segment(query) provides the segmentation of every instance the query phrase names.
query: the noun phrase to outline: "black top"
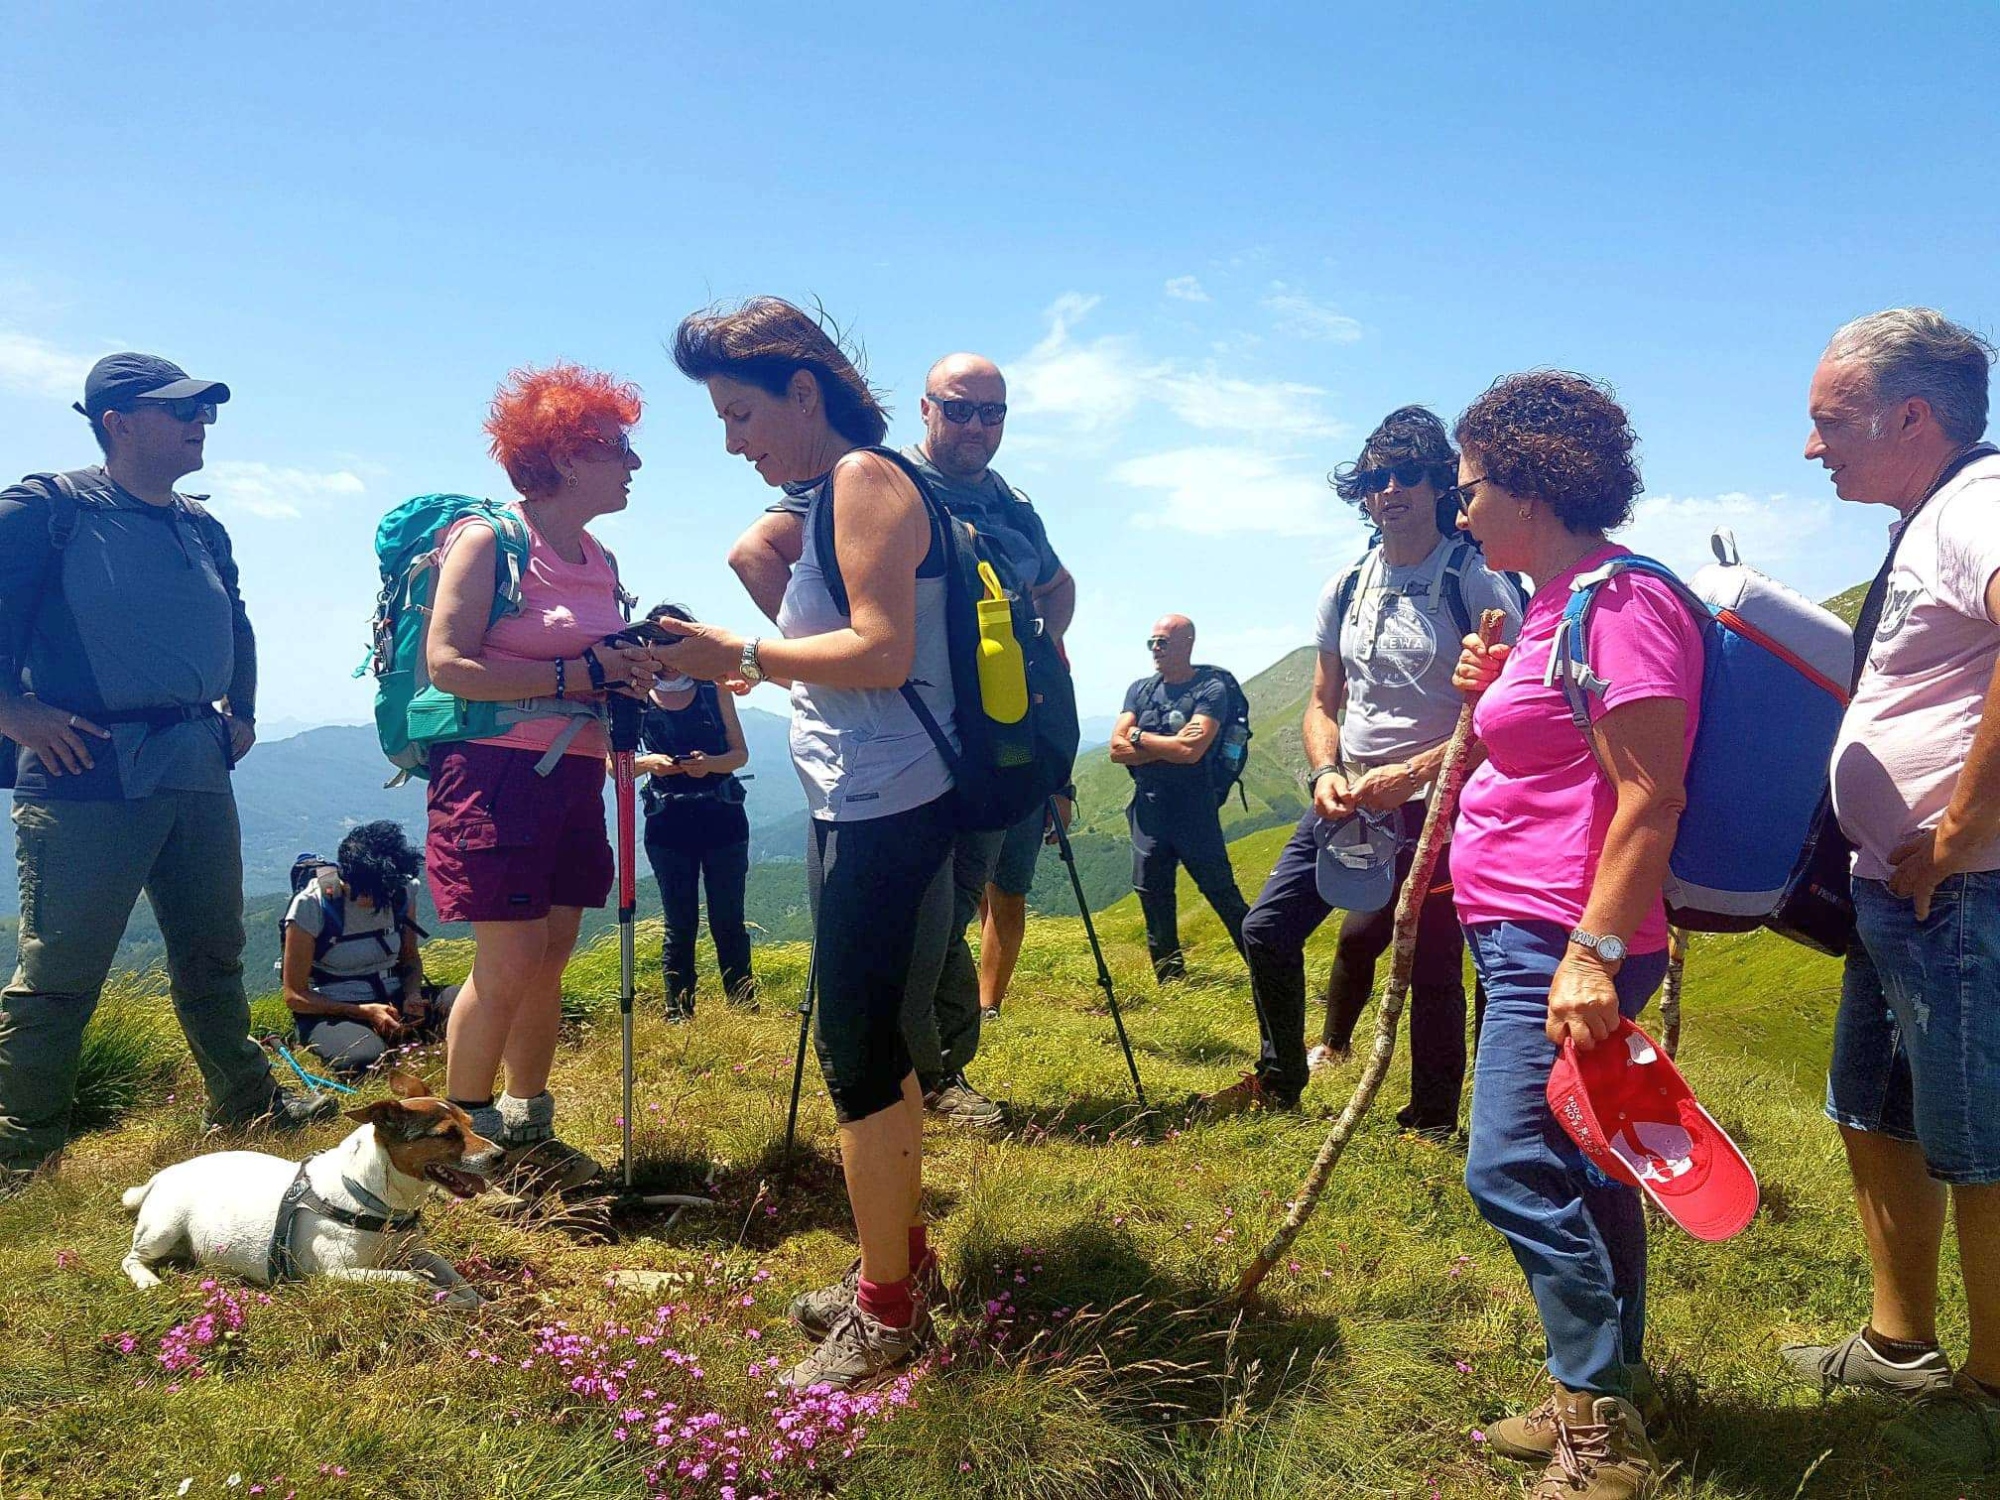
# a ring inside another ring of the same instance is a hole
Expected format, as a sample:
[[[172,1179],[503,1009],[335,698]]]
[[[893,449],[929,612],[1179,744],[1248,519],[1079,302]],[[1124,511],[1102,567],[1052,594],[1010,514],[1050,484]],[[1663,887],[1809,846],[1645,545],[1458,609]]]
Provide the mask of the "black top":
[[[1198,669],[1194,677],[1177,685],[1169,685],[1157,673],[1131,684],[1124,702],[1124,711],[1136,714],[1139,728],[1149,734],[1176,735],[1197,715],[1207,715],[1221,728],[1228,713],[1228,689],[1221,676]],[[1211,784],[1203,759],[1187,765],[1153,762],[1128,768],[1140,791],[1163,792],[1202,789],[1205,794]]]

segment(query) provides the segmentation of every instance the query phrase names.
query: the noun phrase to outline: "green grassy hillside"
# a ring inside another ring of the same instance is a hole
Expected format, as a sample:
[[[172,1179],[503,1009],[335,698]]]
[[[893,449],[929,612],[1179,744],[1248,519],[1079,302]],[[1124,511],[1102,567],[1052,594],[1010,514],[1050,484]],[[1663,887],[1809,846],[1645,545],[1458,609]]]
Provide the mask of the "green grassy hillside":
[[[782,1132],[804,950],[780,945],[759,952],[767,1009],[745,1018],[707,996],[692,1027],[666,1028],[650,970],[637,1034],[640,1180],[687,1191],[714,1171],[717,1210],[617,1220],[617,1244],[591,1209],[521,1222],[442,1202],[429,1213],[432,1239],[493,1301],[473,1316],[434,1311],[401,1289],[314,1283],[256,1295],[179,1273],[151,1296],[133,1291],[116,1267],[127,1231],[116,1195],[160,1166],[221,1143],[200,1136],[196,1082],[159,999],[121,990],[107,1018],[164,1076],[138,1078],[139,1109],[76,1142],[63,1171],[0,1206],[0,1492],[23,1497],[265,1495],[337,1500],[599,1500],[650,1493],[722,1497],[722,1457],[698,1474],[700,1431],[773,1474],[757,1493],[972,1500],[1295,1500],[1301,1496],[1517,1496],[1522,1472],[1484,1456],[1478,1434],[1497,1414],[1538,1397],[1539,1327],[1512,1258],[1468,1206],[1461,1153],[1399,1138],[1388,1117],[1406,1084],[1401,1063],[1263,1306],[1237,1319],[1218,1302],[1277,1219],[1359,1067],[1314,1082],[1305,1114],[1186,1126],[1180,1103],[1237,1076],[1255,1041],[1242,970],[1205,906],[1185,895],[1192,980],[1162,994],[1151,985],[1132,901],[1111,905],[1100,925],[1154,1113],[1138,1116],[1077,921],[1034,918],[1013,1004],[990,1031],[974,1077],[1013,1111],[1005,1137],[932,1133],[927,1196],[953,1291],[942,1324],[948,1354],[894,1402],[835,1431],[771,1397],[767,1360],[798,1356],[782,1310],[794,1291],[838,1274],[852,1252],[824,1094],[808,1067],[801,1162],[788,1171],[772,1155]],[[1686,1500],[1929,1500],[1975,1491],[1890,1470],[1873,1450],[1876,1407],[1814,1398],[1777,1378],[1778,1341],[1851,1329],[1866,1315],[1866,1270],[1835,1135],[1818,1110],[1836,966],[1766,937],[1697,941],[1690,967],[1684,1065],[1704,1101],[1750,1153],[1764,1186],[1765,1212],[1736,1242],[1705,1247],[1655,1220],[1651,1350],[1673,1397],[1668,1495]],[[565,982],[580,1020],[566,1032],[553,1080],[569,1135],[608,1159],[617,1151],[616,949],[602,942],[579,956]],[[196,1349],[205,1374],[163,1369],[160,1341],[224,1295],[242,1300],[242,1327]],[[1274,827],[1234,845],[1242,880],[1253,885],[1284,835]],[[643,1300],[606,1289],[621,1266],[677,1277]],[[669,1402],[668,1450],[646,1446],[655,1418]],[[463,944],[439,944],[433,967],[463,966]],[[1310,954],[1317,982],[1333,936],[1329,923]],[[1964,1346],[1954,1289],[1944,1338]],[[813,1470],[785,1434],[813,1433]],[[608,1369],[618,1398],[589,1383]]]

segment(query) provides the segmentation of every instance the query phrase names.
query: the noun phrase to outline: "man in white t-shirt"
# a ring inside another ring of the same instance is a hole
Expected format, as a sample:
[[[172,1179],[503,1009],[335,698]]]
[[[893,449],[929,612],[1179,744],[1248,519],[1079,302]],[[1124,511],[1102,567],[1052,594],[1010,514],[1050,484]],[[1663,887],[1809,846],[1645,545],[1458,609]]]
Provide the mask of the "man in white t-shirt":
[[[1859,940],[1848,954],[1826,1104],[1843,1135],[1875,1276],[1868,1326],[1836,1345],[1787,1347],[1786,1363],[1826,1391],[1843,1384],[1917,1399],[1918,1407],[1885,1428],[1883,1441],[1905,1459],[1962,1473],[1991,1473],[2000,1445],[2000,452],[1980,441],[1986,427],[1992,346],[1929,309],[1895,309],[1855,320],[1836,333],[1814,374],[1809,401],[1814,430],[1805,454],[1828,468],[1841,499],[1896,508],[1891,557],[1865,603],[1856,641],[1862,667],[1831,763],[1835,813],[1856,850],[1852,877]],[[1949,1201],[1955,1217],[1968,1304],[1971,1346],[1956,1374],[1935,1341],[1937,1264]]]

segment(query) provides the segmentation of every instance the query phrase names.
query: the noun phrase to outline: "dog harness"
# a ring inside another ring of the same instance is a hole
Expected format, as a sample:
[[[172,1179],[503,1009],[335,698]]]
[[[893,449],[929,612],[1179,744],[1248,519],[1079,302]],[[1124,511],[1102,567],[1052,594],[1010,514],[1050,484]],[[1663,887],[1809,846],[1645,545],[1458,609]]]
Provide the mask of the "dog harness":
[[[381,1213],[359,1213],[328,1203],[311,1188],[306,1171],[313,1157],[299,1164],[299,1170],[281,1198],[267,1259],[267,1284],[275,1285],[282,1280],[302,1279],[291,1244],[297,1215],[302,1206],[348,1228],[374,1233],[403,1233],[421,1224],[421,1210],[399,1214],[343,1175],[343,1186],[359,1202],[382,1209]]]

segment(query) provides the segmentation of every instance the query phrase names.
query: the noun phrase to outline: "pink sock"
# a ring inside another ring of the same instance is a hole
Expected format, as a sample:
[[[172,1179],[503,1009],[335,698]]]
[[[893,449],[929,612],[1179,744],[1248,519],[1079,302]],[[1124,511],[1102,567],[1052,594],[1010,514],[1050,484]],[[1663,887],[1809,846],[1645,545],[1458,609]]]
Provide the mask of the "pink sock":
[[[885,1326],[897,1329],[908,1328],[914,1321],[915,1311],[912,1294],[912,1280],[906,1276],[903,1280],[887,1283],[877,1283],[864,1278],[859,1281],[857,1303],[861,1310]]]
[[[927,1226],[923,1224],[911,1225],[908,1231],[908,1257],[912,1275],[923,1272],[931,1256],[927,1242]]]

